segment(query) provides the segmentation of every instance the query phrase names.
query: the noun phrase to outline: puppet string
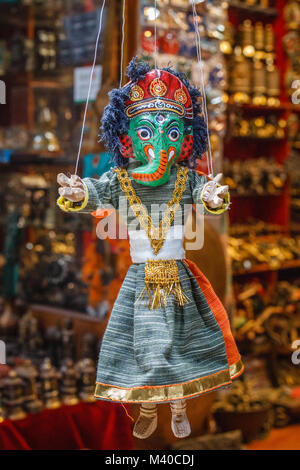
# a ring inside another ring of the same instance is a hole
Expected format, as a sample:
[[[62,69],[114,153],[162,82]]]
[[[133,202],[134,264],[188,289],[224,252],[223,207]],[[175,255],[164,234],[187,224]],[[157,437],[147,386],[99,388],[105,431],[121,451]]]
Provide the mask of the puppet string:
[[[154,32],[154,55],[155,67],[155,71],[157,68],[157,0],[155,0],[154,9],[155,7],[155,15]]]
[[[193,15],[193,19],[194,23],[196,44],[197,57],[200,71],[200,76],[202,96],[203,101],[204,113],[205,118],[206,122],[207,133],[208,145],[207,159],[208,171],[213,179],[213,163],[211,145],[210,141],[208,116],[206,96],[204,82],[203,69],[202,64],[201,41],[201,36],[200,36],[198,20],[196,7],[195,0],[192,0]]]
[[[213,178],[213,173],[212,154],[209,133],[209,125],[207,107],[206,96],[204,82],[203,70],[202,63],[201,42],[201,38],[199,30],[198,18],[195,4],[195,0],[192,0],[193,14],[193,18],[195,31],[196,45],[197,57],[199,66],[201,86],[202,96],[203,97],[204,115],[205,117],[207,130],[208,146],[207,158],[208,170]]]
[[[132,422],[134,422],[134,418],[128,413],[127,409],[123,403],[121,403],[122,406],[128,418],[130,418]]]
[[[103,0],[103,1],[100,13],[99,24],[98,34],[97,35],[95,47],[94,56],[93,62],[90,74],[89,84],[87,96],[84,113],[83,121],[81,131],[79,146],[78,151],[75,168],[75,175],[77,175],[79,162],[82,146],[86,120],[87,113],[92,85],[94,73],[97,57],[98,47],[101,34],[102,26],[103,10],[104,12],[105,2],[107,0]]]
[[[119,86],[121,89],[123,78],[123,61],[124,51],[125,27],[125,12],[126,0],[123,0],[122,22],[122,34],[121,49],[120,68],[120,82]]]

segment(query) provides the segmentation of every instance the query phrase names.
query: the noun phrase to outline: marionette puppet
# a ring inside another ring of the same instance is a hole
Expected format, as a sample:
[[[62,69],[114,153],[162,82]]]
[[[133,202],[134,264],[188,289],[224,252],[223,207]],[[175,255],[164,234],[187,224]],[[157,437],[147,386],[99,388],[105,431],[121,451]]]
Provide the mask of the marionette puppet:
[[[192,163],[207,150],[207,132],[199,100],[201,94],[184,76],[168,68],[151,70],[148,64],[133,60],[126,70],[130,80],[124,87],[110,91],[110,104],[105,108],[102,120],[102,137],[113,157],[114,167],[98,179],[58,175],[59,193],[58,205],[63,211],[90,213],[100,208],[114,207],[118,211],[120,196],[126,197],[129,205],[127,219],[132,262],[114,305],[103,339],[99,357],[95,394],[95,398],[122,403],[140,403],[140,414],[134,426],[133,435],[142,439],[149,437],[157,428],[157,404],[169,402],[171,410],[171,426],[175,436],[182,438],[190,434],[190,426],[186,413],[186,400],[229,385],[244,369],[230,329],[228,318],[223,306],[206,278],[193,263],[185,258],[184,242],[184,218],[175,215],[184,212],[184,205],[201,205],[206,213],[219,215],[229,208],[228,187],[218,184],[219,177],[212,179],[191,169]],[[156,213],[152,204],[165,209]]]

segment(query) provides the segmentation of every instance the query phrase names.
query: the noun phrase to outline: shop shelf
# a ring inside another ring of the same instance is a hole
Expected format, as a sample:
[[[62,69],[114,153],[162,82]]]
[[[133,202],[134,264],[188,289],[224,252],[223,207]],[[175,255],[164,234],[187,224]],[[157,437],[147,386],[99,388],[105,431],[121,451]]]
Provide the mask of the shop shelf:
[[[251,104],[241,104],[229,102],[227,106],[229,111],[232,110],[239,110],[252,112],[271,113],[277,112],[279,113],[291,109],[291,107],[289,103],[281,103],[280,106],[259,106]],[[300,105],[299,108],[300,110]]]
[[[39,165],[44,164],[51,165],[56,166],[54,165],[61,166],[74,165],[74,158],[71,159],[62,152],[48,152],[46,151],[42,152],[38,151],[38,152],[31,151],[29,152],[14,152],[12,153],[10,162],[6,163],[0,163],[1,169],[6,168],[10,168],[16,165]]]
[[[255,136],[237,136],[233,135],[228,138],[244,141],[263,142],[284,142],[286,141],[286,137],[280,138],[273,137],[263,138]]]
[[[278,265],[271,266],[268,264],[260,264],[248,270],[242,269],[244,270],[233,271],[233,276],[235,277],[242,276],[250,274],[256,274],[264,272],[278,271],[282,270],[295,269],[300,268],[300,260],[293,260],[291,261],[287,261],[282,264],[278,266]]]
[[[234,198],[252,198],[271,197],[275,197],[282,196],[283,194],[282,190],[272,194],[270,193],[264,193],[260,194],[250,193],[240,194],[232,192],[230,194],[231,197]]]
[[[258,5],[252,5],[254,6],[247,5],[246,4],[239,1],[237,1],[233,0],[229,2],[229,6],[230,8],[234,8],[246,13],[250,14],[258,14],[263,16],[276,18],[278,16],[278,12],[276,8],[265,8]]]

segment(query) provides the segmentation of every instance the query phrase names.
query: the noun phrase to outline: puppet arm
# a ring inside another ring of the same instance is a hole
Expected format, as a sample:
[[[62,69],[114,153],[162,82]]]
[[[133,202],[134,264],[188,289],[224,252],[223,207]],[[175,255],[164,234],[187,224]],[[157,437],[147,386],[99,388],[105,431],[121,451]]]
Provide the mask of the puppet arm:
[[[110,171],[102,175],[99,179],[87,178],[82,179],[74,174],[69,178],[62,173],[57,176],[57,181],[60,186],[58,191],[60,196],[57,201],[58,206],[65,212],[76,212],[89,213],[94,211],[101,206],[111,204],[110,189]]]
[[[204,205],[205,213],[209,214],[218,215],[223,213],[229,208],[230,204],[230,197],[227,185],[223,186],[219,184],[222,174],[218,174],[213,180],[208,181],[206,176],[194,172],[193,198],[195,203]]]

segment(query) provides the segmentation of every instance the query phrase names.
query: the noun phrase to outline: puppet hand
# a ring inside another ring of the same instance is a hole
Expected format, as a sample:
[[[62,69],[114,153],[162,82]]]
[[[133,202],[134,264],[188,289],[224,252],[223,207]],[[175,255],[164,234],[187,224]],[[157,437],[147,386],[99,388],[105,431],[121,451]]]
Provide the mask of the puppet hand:
[[[220,172],[215,178],[204,185],[202,193],[202,198],[210,208],[215,209],[219,208],[224,202],[224,198],[228,192],[228,185],[222,186],[218,184],[222,177],[222,175]]]
[[[65,174],[61,173],[57,177],[57,183],[61,186],[58,190],[60,196],[72,202],[79,202],[85,199],[86,193],[85,186],[81,178],[76,175],[72,175],[69,179]]]

